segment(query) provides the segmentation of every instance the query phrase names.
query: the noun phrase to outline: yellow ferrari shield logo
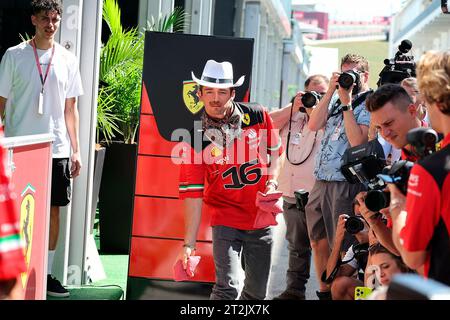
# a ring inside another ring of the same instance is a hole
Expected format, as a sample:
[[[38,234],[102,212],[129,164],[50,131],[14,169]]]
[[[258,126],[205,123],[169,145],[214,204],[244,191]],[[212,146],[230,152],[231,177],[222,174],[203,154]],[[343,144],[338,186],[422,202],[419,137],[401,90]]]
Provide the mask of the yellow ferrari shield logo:
[[[249,125],[250,121],[250,117],[248,113],[247,113],[243,115],[242,118],[242,122],[247,125]]]
[[[204,104],[200,101],[198,95],[197,97],[197,93],[199,89],[199,87],[197,83],[193,81],[184,81],[183,84],[183,99],[185,104],[187,108],[192,114],[196,114],[197,113],[203,108]]]
[[[218,148],[215,146],[211,149],[211,156],[216,157],[220,156],[222,153],[222,151]]]
[[[21,237],[25,244],[24,252],[27,269],[29,265],[31,258],[31,253],[33,234],[33,229],[35,209],[35,200],[33,194],[35,190],[31,185],[27,185],[27,187],[22,193],[23,199],[21,203],[20,222]],[[27,280],[27,272],[21,273],[21,278],[23,287],[25,287]]]

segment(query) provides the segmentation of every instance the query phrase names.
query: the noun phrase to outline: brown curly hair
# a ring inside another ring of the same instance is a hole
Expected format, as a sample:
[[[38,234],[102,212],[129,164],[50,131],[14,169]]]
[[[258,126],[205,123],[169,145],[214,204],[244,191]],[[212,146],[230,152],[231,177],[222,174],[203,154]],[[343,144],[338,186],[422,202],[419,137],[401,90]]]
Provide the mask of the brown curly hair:
[[[443,52],[431,51],[426,52],[421,58],[417,67],[417,77],[419,88],[419,90],[427,103],[439,103],[438,107],[442,113],[450,115],[450,51],[448,50]]]
[[[63,12],[63,8],[60,0],[33,0],[31,3],[31,9],[32,15],[35,15],[42,11],[46,12],[55,10],[61,16]]]

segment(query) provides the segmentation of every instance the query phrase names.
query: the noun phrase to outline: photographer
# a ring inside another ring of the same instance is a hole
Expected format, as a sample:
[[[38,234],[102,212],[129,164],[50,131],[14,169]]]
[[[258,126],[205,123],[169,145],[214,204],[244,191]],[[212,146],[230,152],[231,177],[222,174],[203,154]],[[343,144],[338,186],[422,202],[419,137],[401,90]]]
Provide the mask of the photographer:
[[[316,181],[310,194],[306,211],[308,231],[314,256],[317,275],[321,275],[325,269],[331,247],[333,245],[338,217],[340,213],[352,215],[352,202],[356,194],[365,188],[363,184],[349,184],[340,171],[342,153],[350,146],[355,146],[367,141],[370,116],[365,107],[365,98],[370,91],[368,86],[369,72],[368,62],[364,57],[354,54],[348,54],[341,59],[341,73],[333,73],[328,89],[326,93],[311,114],[308,126],[310,130],[315,131],[325,128],[320,150],[317,154],[314,173]],[[319,297],[330,297],[330,292],[328,286],[321,281]]]
[[[366,206],[365,201],[367,194],[365,191],[358,194],[355,199],[359,203],[361,215],[362,215],[368,224],[370,228],[374,233],[381,244],[388,250],[392,253],[396,255],[400,254],[395,245],[393,241],[392,234],[392,225],[391,221],[387,226],[383,221],[381,215],[376,212],[369,210]],[[382,209],[380,212],[385,214],[390,221],[389,213]]]
[[[336,231],[335,241],[324,273],[321,280],[331,284],[332,300],[353,300],[354,292],[355,287],[364,285],[362,279],[353,277],[356,271],[362,270],[363,273],[366,267],[367,259],[368,227],[362,218],[358,218],[359,212],[359,205],[355,200],[353,204],[355,216],[351,218],[345,214],[339,215]],[[342,247],[346,233],[353,233],[357,241],[349,248],[341,260],[341,253]],[[359,221],[362,227],[355,227],[355,222]],[[363,244],[366,244],[365,250],[359,250]],[[357,220],[352,220],[350,225],[350,219],[359,219]]]
[[[441,145],[441,150],[419,161],[414,166],[411,171],[408,184],[408,191],[406,197],[401,193],[395,185],[389,184],[389,188],[391,192],[390,213],[393,221],[393,236],[394,242],[406,264],[413,269],[424,267],[424,275],[450,286],[450,247],[449,243],[450,213],[450,154],[450,51],[445,52],[429,52],[423,55],[418,65],[418,78],[419,90],[422,94],[426,104],[431,124],[436,131],[445,135]]]
[[[280,130],[283,145],[286,151],[285,159],[278,178],[279,190],[283,192],[283,214],[286,224],[286,238],[288,242],[289,258],[286,276],[286,290],[273,299],[279,300],[305,300],[305,286],[310,276],[311,248],[306,225],[306,219],[304,209],[297,209],[294,191],[302,189],[310,193],[315,181],[313,174],[314,164],[314,158],[319,149],[321,139],[323,135],[323,131],[312,132],[308,127],[309,116],[318,101],[311,93],[323,94],[327,89],[329,81],[327,77],[320,75],[312,75],[305,82],[305,91],[310,93],[309,97],[303,92],[298,93],[294,98],[292,103],[281,109],[272,111],[268,114],[272,117],[274,127]]]
[[[385,140],[396,148],[402,149],[402,159],[414,162],[418,159],[411,153],[411,149],[407,141],[407,133],[412,129],[423,126],[427,126],[425,122],[419,120],[417,116],[417,107],[413,102],[411,98],[404,88],[397,84],[385,84],[378,88],[373,94],[369,96],[366,102],[366,106],[370,114],[372,124]]]
[[[385,84],[378,88],[373,94],[369,96],[366,102],[366,106],[371,115],[371,122],[386,141],[395,147],[402,150],[402,159],[414,162],[418,159],[412,152],[407,140],[407,133],[412,129],[427,125],[425,122],[419,120],[417,116],[417,107],[413,102],[410,96],[403,87],[397,84]],[[361,212],[364,217],[377,236],[380,242],[389,250],[394,254],[399,254],[393,241],[392,236],[391,221],[388,213],[386,213],[389,222],[387,226],[381,222],[379,215],[375,212],[369,210],[364,203],[368,192],[362,192],[357,195],[357,199],[361,206]]]

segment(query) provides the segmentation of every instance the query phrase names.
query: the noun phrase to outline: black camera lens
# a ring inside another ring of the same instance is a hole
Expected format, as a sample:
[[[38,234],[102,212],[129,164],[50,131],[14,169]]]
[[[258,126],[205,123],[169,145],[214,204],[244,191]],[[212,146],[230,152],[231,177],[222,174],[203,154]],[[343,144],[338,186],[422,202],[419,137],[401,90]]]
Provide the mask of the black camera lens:
[[[304,94],[303,95],[301,99],[302,103],[305,108],[310,108],[314,107],[321,98],[321,95],[314,91],[310,91],[312,92],[307,92]]]
[[[419,158],[423,158],[428,155],[436,151],[436,143],[438,140],[438,136],[436,131],[431,128],[420,127],[409,130],[407,134],[407,139],[408,143],[412,146],[412,152],[418,156]]]
[[[431,132],[427,132],[424,136],[423,141],[424,139],[425,144],[435,145],[437,140],[437,135],[435,133]]]
[[[365,204],[368,209],[373,212],[377,212],[382,209],[388,206],[389,206],[390,200],[390,193],[386,191],[386,192],[379,190],[370,190],[367,194],[365,200]]]
[[[348,218],[347,219],[345,223],[345,228],[348,233],[352,234],[356,234],[363,230],[364,229],[364,225],[363,221],[361,217],[353,216],[352,216]]]
[[[348,72],[342,72],[338,79],[338,82],[340,86],[347,90],[357,81],[357,77],[356,73],[352,71],[348,71]]]
[[[393,164],[389,170],[388,175],[392,177],[393,181],[395,181],[395,184],[404,195],[406,195],[409,176],[411,170],[414,164],[414,163],[409,161],[403,160],[399,160]]]

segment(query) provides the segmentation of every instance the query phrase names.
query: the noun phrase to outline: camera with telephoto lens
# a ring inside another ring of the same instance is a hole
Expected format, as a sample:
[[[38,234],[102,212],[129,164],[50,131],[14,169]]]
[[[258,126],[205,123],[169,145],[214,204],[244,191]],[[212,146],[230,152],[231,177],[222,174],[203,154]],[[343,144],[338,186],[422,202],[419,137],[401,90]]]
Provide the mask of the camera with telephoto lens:
[[[438,138],[436,131],[430,128],[420,127],[409,130],[407,134],[407,140],[411,147],[410,152],[419,159],[421,159],[431,154],[436,151],[436,145]],[[383,169],[383,173],[378,175],[378,177],[387,183],[394,183],[405,196],[407,192],[407,185],[410,172],[414,163],[406,160],[401,160],[396,162],[391,166],[387,167],[388,170]]]
[[[342,72],[340,75],[338,79],[339,86],[347,90],[351,88],[354,83],[356,85],[355,86],[352,91],[352,95],[354,95],[360,92],[361,88],[361,84],[360,77],[359,73],[353,70],[348,70],[350,71]]]
[[[305,108],[311,108],[315,106],[322,97],[323,96],[315,91],[309,91],[304,93],[301,98],[302,103]]]
[[[405,160],[399,160],[392,164],[392,166],[387,166],[383,171],[383,173],[376,175],[386,183],[391,183],[395,184],[400,191],[406,196],[407,190],[407,186],[410,172],[414,164],[413,162]],[[389,202],[387,202],[383,208],[389,205]],[[368,207],[369,211],[371,209]]]
[[[364,230],[364,221],[362,217],[358,216],[351,216],[347,218],[345,222],[345,229],[348,233],[353,235],[358,233],[363,230]]]
[[[391,192],[380,190],[386,186],[383,183],[383,187],[380,187],[380,189],[372,189],[367,192],[365,199],[365,204],[368,209],[373,212],[378,212],[382,209],[388,206],[389,206],[390,200],[390,193]]]
[[[299,189],[299,190],[294,191],[294,195],[296,200],[296,205],[297,209],[304,212],[308,201],[309,192],[303,189]]]
[[[407,136],[407,140],[409,144],[410,144],[412,148],[412,152],[415,156],[419,158],[423,158],[435,152],[436,150],[436,144],[438,140],[438,136],[435,130],[431,128],[427,127],[418,127],[420,128],[415,128],[408,131]]]
[[[353,84],[358,82],[360,77],[359,78],[359,73],[356,72],[352,70],[348,70],[350,71],[342,72],[340,75],[338,79],[338,82],[341,87],[348,90]]]
[[[411,168],[415,163],[401,159],[390,166],[386,166],[383,149],[376,138],[365,144],[347,149],[343,155],[342,162],[341,171],[348,182],[353,183],[361,182],[368,186],[369,190],[366,196],[365,203],[366,207],[371,211],[376,212],[388,206],[390,202],[390,196],[389,192],[384,192],[387,183],[392,183],[396,185],[404,195],[407,191],[407,185]],[[410,130],[407,135],[407,140],[411,147],[411,153],[420,159],[436,151],[437,134],[433,129],[420,127]]]
[[[404,39],[398,47],[398,51],[395,55],[393,59],[385,59],[384,62],[385,66],[382,70],[379,75],[379,79],[377,83],[378,86],[389,83],[398,84],[404,79],[410,77],[416,77],[416,64],[414,61],[414,57],[405,54],[410,51],[412,47],[411,41]]]

